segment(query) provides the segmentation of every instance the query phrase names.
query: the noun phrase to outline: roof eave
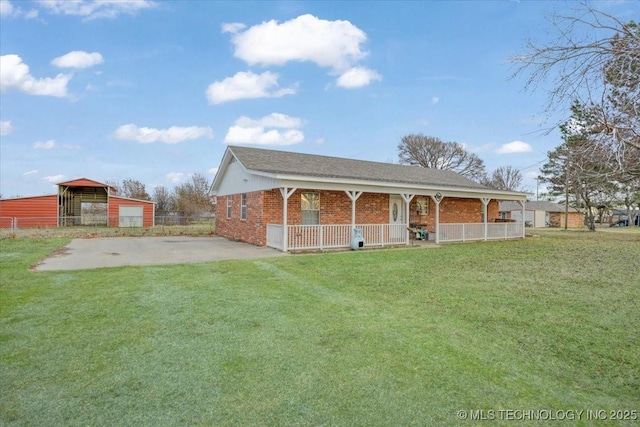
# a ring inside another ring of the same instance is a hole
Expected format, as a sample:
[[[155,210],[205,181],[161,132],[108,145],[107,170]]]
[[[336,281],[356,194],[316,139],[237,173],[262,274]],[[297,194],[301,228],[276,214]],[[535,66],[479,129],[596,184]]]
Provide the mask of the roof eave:
[[[286,174],[246,169],[248,173],[278,180],[285,186],[298,186],[303,183],[307,186],[314,183],[323,184],[331,184],[335,186],[343,185],[345,190],[349,190],[352,186],[374,187],[392,189],[396,190],[401,189],[412,191],[416,190],[431,194],[439,192],[450,193],[464,193],[468,195],[477,195],[477,197],[482,197],[486,196],[495,199],[502,197],[507,200],[526,200],[527,195],[526,193],[468,187],[447,186],[428,184],[428,185],[412,183],[376,181],[351,179],[322,177],[293,174]]]

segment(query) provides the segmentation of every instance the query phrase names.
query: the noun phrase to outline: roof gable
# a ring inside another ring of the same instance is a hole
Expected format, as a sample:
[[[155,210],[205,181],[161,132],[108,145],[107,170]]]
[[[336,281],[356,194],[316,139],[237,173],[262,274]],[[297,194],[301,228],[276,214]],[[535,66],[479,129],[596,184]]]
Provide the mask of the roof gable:
[[[79,178],[73,180],[62,182],[57,184],[58,186],[77,187],[94,187],[111,188],[115,188],[114,186],[89,179],[85,178]]]

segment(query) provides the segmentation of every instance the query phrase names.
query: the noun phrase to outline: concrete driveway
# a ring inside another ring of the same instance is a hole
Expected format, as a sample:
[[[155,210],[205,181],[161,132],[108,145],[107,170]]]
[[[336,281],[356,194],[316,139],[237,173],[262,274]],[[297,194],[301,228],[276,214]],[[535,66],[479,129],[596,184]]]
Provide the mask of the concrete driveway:
[[[249,244],[231,241],[224,238],[215,236],[203,237],[169,236],[167,237],[123,237],[107,238],[75,239],[56,253],[42,261],[35,269],[39,271],[72,270],[127,266],[169,264],[214,261],[222,260],[260,258],[282,256],[287,254],[271,248],[254,246]]]

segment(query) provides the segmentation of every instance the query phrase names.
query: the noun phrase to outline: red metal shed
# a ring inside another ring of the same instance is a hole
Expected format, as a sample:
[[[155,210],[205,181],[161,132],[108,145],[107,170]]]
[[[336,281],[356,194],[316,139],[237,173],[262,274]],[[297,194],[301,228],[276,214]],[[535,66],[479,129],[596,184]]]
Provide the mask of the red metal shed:
[[[155,203],[150,201],[132,199],[116,196],[109,196],[108,210],[109,226],[120,227],[127,227],[136,226],[149,227],[154,226]]]
[[[121,197],[116,195],[116,190],[114,186],[85,178],[81,178],[58,183],[58,194],[50,195],[0,200],[0,228],[19,227],[53,227],[77,225],[101,225],[119,227],[129,227],[133,226],[150,227],[154,225],[155,203],[147,200],[140,200]],[[83,212],[83,206],[99,206],[102,213],[93,215],[89,218]]]
[[[0,200],[0,227],[4,228],[19,227],[58,227],[58,195],[49,195],[17,198]]]

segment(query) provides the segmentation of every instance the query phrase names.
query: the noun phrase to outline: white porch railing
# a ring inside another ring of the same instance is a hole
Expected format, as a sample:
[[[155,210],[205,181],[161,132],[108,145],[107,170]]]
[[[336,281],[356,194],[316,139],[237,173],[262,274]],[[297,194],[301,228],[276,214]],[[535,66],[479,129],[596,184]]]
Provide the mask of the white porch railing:
[[[287,250],[302,250],[346,248],[350,247],[353,234],[353,226],[349,224],[342,225],[288,225],[287,230]],[[397,245],[408,244],[407,235],[406,225],[384,224],[359,224],[354,227],[361,230],[365,247]],[[282,224],[267,224],[267,246],[282,250],[284,249]]]
[[[287,250],[320,250],[350,247],[354,228],[349,224],[343,225],[287,225]],[[522,222],[512,223],[486,223],[486,236],[485,235],[485,223],[449,224],[439,224],[439,242],[473,241],[489,239],[505,239],[520,238],[524,236],[524,230]],[[405,225],[387,224],[358,224],[354,227],[361,230],[365,247],[401,245],[408,244],[408,233]],[[267,224],[267,246],[284,251],[284,240],[283,226],[279,224]]]
[[[283,226],[279,224],[267,224],[266,233],[266,246],[281,250],[284,250],[283,231]]]
[[[500,239],[523,238],[524,236],[524,223],[520,222],[511,222],[507,223],[488,223],[487,239]]]
[[[439,224],[439,242],[448,242],[485,240],[485,223],[463,223],[459,224]],[[508,223],[486,223],[487,230],[486,239],[505,239],[520,238],[524,236],[523,222],[512,222]]]

